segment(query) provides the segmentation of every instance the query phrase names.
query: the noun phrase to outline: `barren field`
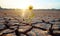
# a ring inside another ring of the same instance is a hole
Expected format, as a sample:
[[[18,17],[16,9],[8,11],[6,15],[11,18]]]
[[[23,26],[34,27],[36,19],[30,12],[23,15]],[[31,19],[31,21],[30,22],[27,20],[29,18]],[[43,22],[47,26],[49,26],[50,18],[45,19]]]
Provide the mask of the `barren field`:
[[[35,17],[32,19],[31,23],[23,23],[21,18],[20,18],[21,10],[18,9],[18,10],[15,10],[15,9],[12,10],[12,9],[4,9],[2,10],[2,9],[0,9],[0,34],[1,36],[5,36],[6,35],[6,36],[56,36],[57,34],[60,34],[60,11],[59,10],[41,10],[39,9],[38,10],[36,9],[36,10],[33,10],[34,13],[35,15]],[[49,31],[52,30],[53,32]],[[52,25],[52,24],[54,24]],[[56,34],[56,35],[55,34]],[[59,36],[59,35],[58,36]]]

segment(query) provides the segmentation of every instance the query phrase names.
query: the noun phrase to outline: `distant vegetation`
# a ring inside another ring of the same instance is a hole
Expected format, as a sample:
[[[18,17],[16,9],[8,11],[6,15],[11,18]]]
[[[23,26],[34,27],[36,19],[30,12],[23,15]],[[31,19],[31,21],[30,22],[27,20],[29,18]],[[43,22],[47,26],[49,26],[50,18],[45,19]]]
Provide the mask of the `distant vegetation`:
[[[4,9],[1,7],[0,5],[0,9]]]
[[[60,11],[60,9],[57,9],[53,8],[51,9],[37,9],[40,10],[53,10]],[[2,9],[6,10],[8,8],[2,8],[0,5],[0,9]],[[14,9],[14,8],[13,7],[13,9]]]

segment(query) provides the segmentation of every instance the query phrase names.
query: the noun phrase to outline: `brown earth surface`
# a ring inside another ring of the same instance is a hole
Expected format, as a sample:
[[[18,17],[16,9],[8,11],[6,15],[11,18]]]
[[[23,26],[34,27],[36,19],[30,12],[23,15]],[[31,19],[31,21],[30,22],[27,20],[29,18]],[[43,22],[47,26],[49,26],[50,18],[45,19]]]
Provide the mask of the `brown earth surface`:
[[[53,35],[53,36],[56,36],[56,35],[54,35],[56,33],[57,34],[57,33],[60,34],[60,31],[59,31],[60,29],[59,28],[60,28],[60,11],[57,11],[57,10],[33,10],[34,13],[35,14],[35,17],[32,19],[31,23],[24,23],[24,22],[22,22],[24,20],[20,17],[20,15],[22,11],[21,10],[11,10],[11,9],[9,10],[7,9],[7,10],[0,10],[0,34],[1,36],[52,36]],[[52,29],[52,30],[55,30],[53,31],[54,34],[50,34],[51,31],[49,30]],[[53,27],[51,28],[52,25],[53,23]],[[59,35],[58,36],[59,36]]]

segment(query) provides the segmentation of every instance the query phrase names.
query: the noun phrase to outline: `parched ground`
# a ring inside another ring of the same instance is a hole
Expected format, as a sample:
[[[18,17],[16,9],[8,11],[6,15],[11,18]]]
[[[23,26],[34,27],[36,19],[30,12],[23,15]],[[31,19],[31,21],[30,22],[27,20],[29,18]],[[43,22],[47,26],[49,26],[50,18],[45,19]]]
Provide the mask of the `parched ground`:
[[[0,36],[59,36],[59,35],[57,35],[57,34],[60,34],[60,11],[57,11],[57,10],[35,10],[33,11],[35,15],[35,17],[32,19],[31,23],[24,23],[24,22],[22,22],[23,21],[23,19],[21,19],[20,15],[21,13],[20,12],[21,12],[21,10],[12,10],[10,9],[10,10],[0,10]],[[52,30],[52,31],[51,30]],[[56,34],[56,35],[55,35]]]

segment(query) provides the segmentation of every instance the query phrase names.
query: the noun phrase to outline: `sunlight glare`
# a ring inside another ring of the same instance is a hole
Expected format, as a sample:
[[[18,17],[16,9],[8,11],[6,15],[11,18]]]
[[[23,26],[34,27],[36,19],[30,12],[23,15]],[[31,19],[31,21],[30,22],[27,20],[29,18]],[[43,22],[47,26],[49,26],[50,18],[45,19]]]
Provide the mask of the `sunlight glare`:
[[[3,0],[5,1],[1,0],[1,4],[3,5],[0,5],[4,8],[18,8],[23,9],[27,9],[27,5],[28,6],[32,3],[30,1],[32,0]]]

